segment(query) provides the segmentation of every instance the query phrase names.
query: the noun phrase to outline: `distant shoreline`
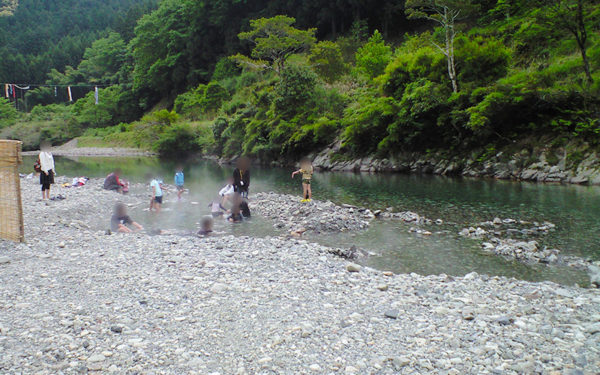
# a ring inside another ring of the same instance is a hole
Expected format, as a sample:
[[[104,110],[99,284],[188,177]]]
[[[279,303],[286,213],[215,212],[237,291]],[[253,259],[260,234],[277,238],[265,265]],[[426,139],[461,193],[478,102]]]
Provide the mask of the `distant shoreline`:
[[[96,148],[92,147],[72,148],[62,148],[54,148],[50,151],[56,156],[82,156],[105,157],[113,157],[146,156],[156,156],[157,154],[153,152],[139,149],[123,148]],[[28,151],[21,153],[24,155],[38,155],[40,151]]]

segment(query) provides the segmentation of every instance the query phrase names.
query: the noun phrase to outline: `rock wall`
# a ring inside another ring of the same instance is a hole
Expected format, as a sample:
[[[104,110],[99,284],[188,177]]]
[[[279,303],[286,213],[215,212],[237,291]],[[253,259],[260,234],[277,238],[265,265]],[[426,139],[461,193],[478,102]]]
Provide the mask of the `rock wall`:
[[[340,156],[340,144],[338,143],[314,156],[314,165],[324,170],[339,171],[375,172],[417,173],[474,177],[488,177],[498,179],[556,183],[566,183],[600,185],[600,162],[597,153],[588,149],[564,152],[564,149],[551,149],[547,147],[541,147],[530,150],[523,149],[517,152],[507,150],[479,153],[474,151],[468,155],[452,155],[446,152],[424,153],[402,153],[393,158],[387,158],[379,159],[371,156],[352,160],[348,160]]]

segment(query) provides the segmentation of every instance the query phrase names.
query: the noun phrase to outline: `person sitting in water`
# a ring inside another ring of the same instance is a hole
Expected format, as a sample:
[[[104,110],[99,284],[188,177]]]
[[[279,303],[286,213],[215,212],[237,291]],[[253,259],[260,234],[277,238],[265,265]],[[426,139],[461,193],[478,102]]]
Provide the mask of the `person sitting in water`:
[[[228,218],[228,221],[231,222],[235,223],[243,221],[243,217],[241,213],[240,207],[242,202],[242,197],[238,194],[236,194],[234,200],[235,198],[231,212],[231,214]]]
[[[213,233],[213,221],[212,217],[209,216],[207,217],[202,218],[201,223],[201,228],[198,232],[197,234],[201,236],[207,236]]]
[[[119,203],[115,205],[114,212],[111,218],[111,229],[113,232],[124,233],[130,233],[136,231],[142,230],[143,228],[141,225],[131,219],[127,212],[125,204]]]
[[[241,213],[244,218],[250,218],[251,216],[250,210],[249,207],[248,202],[244,201],[242,201],[239,205],[240,211]]]
[[[219,195],[222,197],[221,200],[221,205],[225,206],[226,203],[230,200],[231,200],[235,192],[235,190],[233,184],[234,180],[230,177],[227,181],[227,184],[219,191]]]
[[[127,189],[127,183],[120,180],[121,169],[115,169],[115,171],[111,173],[105,178],[103,188],[106,190],[115,191],[119,193],[125,193]]]
[[[220,200],[215,200],[209,204],[209,208],[211,208],[211,214],[213,218],[222,217],[227,210],[219,201]]]

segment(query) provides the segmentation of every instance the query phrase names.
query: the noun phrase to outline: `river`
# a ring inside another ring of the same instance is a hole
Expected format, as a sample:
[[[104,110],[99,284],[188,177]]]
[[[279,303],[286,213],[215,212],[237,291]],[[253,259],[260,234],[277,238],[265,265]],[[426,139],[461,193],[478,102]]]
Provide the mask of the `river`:
[[[315,174],[313,189],[315,198],[379,209],[393,208],[400,211],[411,210],[432,219],[443,219],[446,224],[427,228],[436,233],[432,236],[422,237],[409,232],[410,225],[398,222],[376,221],[365,232],[319,235],[310,235],[309,240],[337,247],[349,247],[353,245],[371,254],[362,263],[375,268],[397,272],[413,272],[426,275],[442,273],[459,276],[474,271],[484,274],[505,276],[534,281],[550,280],[565,284],[588,285],[586,273],[563,267],[539,265],[531,266],[482,252],[479,241],[457,236],[459,230],[496,217],[539,222],[548,221],[556,224],[556,231],[535,239],[546,246],[560,249],[562,253],[600,260],[600,187],[565,185],[553,185],[419,175],[333,173],[325,172]],[[183,202],[177,202],[173,194],[166,197],[165,212],[158,221],[141,208],[133,212],[137,219],[148,226],[158,226],[162,229],[194,229],[203,214],[208,213],[208,204],[231,172],[231,168],[208,161],[185,164],[186,185],[190,190]],[[103,177],[117,167],[121,168],[125,177],[134,182],[143,182],[147,173],[160,176],[168,183],[172,183],[175,165],[149,157],[56,157],[57,175]],[[257,167],[252,170],[251,192],[268,191],[297,194],[300,200],[300,179],[292,180],[288,169]],[[217,224],[217,230],[235,234],[264,236],[281,234],[266,220],[256,217],[241,225]],[[30,173],[34,161],[34,157],[26,157],[21,172]]]

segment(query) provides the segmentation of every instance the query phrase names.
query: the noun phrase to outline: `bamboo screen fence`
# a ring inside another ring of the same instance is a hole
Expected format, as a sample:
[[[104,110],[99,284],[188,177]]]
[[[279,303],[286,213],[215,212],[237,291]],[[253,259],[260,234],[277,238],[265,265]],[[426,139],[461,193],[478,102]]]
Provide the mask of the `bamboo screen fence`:
[[[24,231],[20,184],[18,168],[22,161],[21,152],[21,142],[8,140],[0,140],[0,238],[21,242],[24,242]]]

